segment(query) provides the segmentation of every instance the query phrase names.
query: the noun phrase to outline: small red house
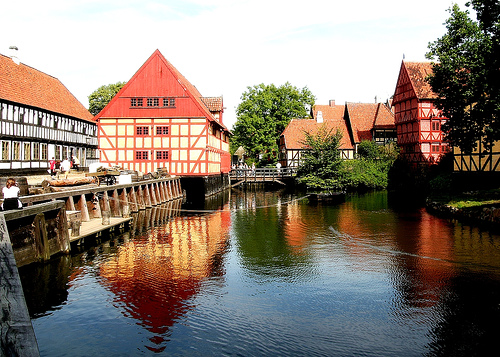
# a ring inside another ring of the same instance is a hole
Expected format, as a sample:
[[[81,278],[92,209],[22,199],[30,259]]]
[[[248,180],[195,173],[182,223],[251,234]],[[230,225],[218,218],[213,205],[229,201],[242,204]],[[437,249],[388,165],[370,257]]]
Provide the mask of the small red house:
[[[223,108],[222,97],[202,97],[198,91],[157,49],[106,107],[95,118],[98,123],[98,136],[101,162],[144,173],[153,172],[160,168],[166,168],[170,174],[184,176],[210,176],[230,172],[229,138],[230,132],[222,122]]]
[[[431,163],[439,161],[441,155],[449,151],[449,145],[443,141],[443,134],[441,130],[441,125],[446,122],[447,118],[443,117],[441,112],[436,108],[435,103],[437,96],[432,90],[426,79],[432,72],[432,66],[430,62],[407,62],[403,61],[401,66],[393,100],[398,145],[401,149],[401,154],[410,162],[414,164],[423,163]]]

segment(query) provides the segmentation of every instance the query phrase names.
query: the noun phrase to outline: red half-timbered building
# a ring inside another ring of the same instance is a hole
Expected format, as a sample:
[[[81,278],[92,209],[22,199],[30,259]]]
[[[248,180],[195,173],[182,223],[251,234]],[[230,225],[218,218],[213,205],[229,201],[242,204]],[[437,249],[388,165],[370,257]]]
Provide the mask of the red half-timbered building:
[[[401,149],[402,154],[412,164],[437,162],[443,154],[449,151],[449,146],[443,139],[443,133],[440,128],[447,120],[435,106],[437,96],[432,90],[426,79],[432,72],[432,66],[430,62],[407,62],[403,61],[401,66],[393,100],[398,145]]]
[[[98,123],[98,136],[101,162],[144,173],[153,172],[161,168],[166,168],[170,174],[182,176],[207,176],[228,173],[230,169],[229,138],[230,132],[222,122],[223,110],[222,97],[202,97],[198,91],[157,49],[106,107],[95,118]]]

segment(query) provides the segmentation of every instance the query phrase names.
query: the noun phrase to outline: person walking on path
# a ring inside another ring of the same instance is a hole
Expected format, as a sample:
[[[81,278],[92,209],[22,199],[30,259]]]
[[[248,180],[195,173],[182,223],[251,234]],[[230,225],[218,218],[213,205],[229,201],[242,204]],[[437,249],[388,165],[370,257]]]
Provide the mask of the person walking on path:
[[[14,178],[9,178],[6,182],[6,186],[2,190],[4,200],[1,206],[2,210],[7,211],[7,210],[20,209],[23,207],[19,199],[19,192],[20,190]]]

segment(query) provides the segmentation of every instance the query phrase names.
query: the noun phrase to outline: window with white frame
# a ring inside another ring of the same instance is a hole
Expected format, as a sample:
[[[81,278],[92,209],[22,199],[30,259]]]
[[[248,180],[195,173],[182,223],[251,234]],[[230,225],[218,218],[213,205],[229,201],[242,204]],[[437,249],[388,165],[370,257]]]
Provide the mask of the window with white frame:
[[[19,142],[13,142],[12,151],[13,149],[12,156],[12,160],[20,161],[21,159],[21,143]]]
[[[10,142],[8,141],[2,141],[2,160],[10,160]]]
[[[24,147],[23,158],[24,161],[30,161],[31,159],[31,143],[24,143]]]

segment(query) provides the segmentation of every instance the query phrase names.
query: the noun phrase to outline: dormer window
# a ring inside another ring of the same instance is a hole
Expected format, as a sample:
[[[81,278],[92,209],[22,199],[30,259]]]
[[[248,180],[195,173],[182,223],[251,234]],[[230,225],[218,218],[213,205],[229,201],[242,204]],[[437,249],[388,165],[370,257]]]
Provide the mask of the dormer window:
[[[157,98],[147,98],[147,106],[150,107],[158,107],[159,105],[159,99]]]
[[[131,107],[142,107],[143,105],[143,98],[131,98]]]

